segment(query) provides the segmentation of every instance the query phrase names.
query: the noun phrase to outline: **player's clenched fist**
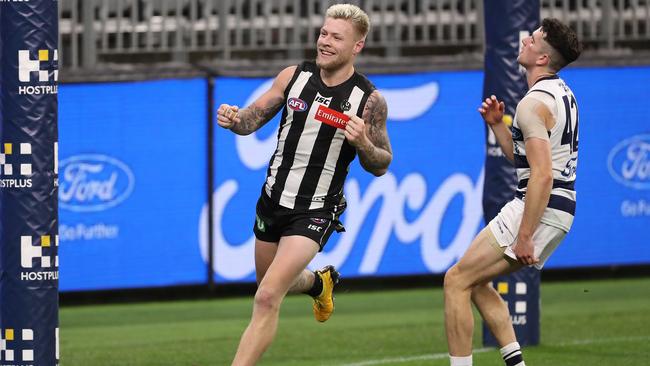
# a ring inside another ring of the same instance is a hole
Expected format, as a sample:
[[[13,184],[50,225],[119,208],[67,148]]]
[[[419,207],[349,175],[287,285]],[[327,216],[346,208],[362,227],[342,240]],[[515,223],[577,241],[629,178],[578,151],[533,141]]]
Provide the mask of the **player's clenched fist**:
[[[346,125],[345,129],[344,134],[349,143],[353,146],[357,148],[361,147],[366,146],[369,141],[365,132],[365,124],[364,120],[355,115],[352,115]]]
[[[230,130],[233,126],[241,121],[238,112],[240,107],[236,106],[233,106],[225,104],[221,104],[217,111],[217,121],[218,125],[222,127]]]

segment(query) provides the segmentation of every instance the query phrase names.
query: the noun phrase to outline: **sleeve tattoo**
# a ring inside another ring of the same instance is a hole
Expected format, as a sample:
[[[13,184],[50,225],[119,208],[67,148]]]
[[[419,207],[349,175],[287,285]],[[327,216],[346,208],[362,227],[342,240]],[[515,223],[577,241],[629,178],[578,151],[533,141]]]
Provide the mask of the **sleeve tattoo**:
[[[264,105],[259,105],[254,103],[247,107],[239,111],[240,122],[233,126],[232,131],[240,135],[247,135],[256,131],[276,115],[283,105],[284,99],[280,97],[277,97],[270,100]]]
[[[375,89],[369,97],[364,108],[362,118],[366,126],[366,132],[369,139],[372,144],[366,148],[359,150],[359,158],[362,165],[366,170],[376,175],[381,175],[386,171],[392,159],[392,150],[386,129],[387,111],[387,105],[383,96]]]

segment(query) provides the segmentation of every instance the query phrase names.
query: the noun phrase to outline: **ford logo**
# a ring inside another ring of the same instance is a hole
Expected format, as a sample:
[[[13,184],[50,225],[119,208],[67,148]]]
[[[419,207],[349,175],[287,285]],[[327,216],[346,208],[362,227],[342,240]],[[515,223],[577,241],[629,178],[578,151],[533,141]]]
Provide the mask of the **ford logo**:
[[[626,186],[637,189],[650,189],[650,135],[637,135],[620,142],[610,151],[608,158],[608,168],[611,175],[616,181]]]
[[[135,181],[133,173],[127,165],[120,161],[109,156],[98,154],[90,154],[86,155],[76,155],[60,162],[60,180],[59,201],[60,207],[72,211],[80,212],[101,211],[116,206],[129,197],[133,190]]]

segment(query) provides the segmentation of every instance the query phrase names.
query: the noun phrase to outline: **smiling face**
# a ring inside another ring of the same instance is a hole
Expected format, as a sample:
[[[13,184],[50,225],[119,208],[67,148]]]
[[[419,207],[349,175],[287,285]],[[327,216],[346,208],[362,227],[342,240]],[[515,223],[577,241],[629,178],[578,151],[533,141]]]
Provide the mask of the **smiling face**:
[[[551,49],[547,42],[544,39],[544,34],[540,27],[529,36],[522,40],[522,46],[517,60],[523,67],[542,66],[550,62]]]
[[[322,69],[328,71],[334,71],[340,69],[353,62],[355,57],[361,50],[364,44],[364,40],[358,33],[350,21],[343,19],[338,19],[327,17],[321,29],[317,44],[317,50],[316,63]]]

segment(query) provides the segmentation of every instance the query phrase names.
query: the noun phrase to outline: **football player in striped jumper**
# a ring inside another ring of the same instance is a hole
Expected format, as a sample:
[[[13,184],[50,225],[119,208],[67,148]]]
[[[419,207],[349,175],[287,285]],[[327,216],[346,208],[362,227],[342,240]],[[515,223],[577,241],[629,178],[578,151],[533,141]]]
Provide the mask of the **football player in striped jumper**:
[[[339,218],[346,206],[343,188],[350,164],[358,154],[362,168],[376,176],[381,176],[386,172],[392,159],[392,151],[386,129],[387,107],[385,100],[369,80],[355,70],[354,60],[364,46],[370,24],[367,14],[355,5],[337,4],[327,10],[317,43],[316,60],[289,67],[279,73],[268,91],[245,109],[223,104],[218,108],[217,123],[239,135],[247,135],[259,129],[277,113],[282,110],[277,147],[270,160],[266,179],[256,208],[255,233],[255,259],[258,288],[255,296],[251,321],[242,336],[232,365],[254,365],[271,343],[276,333],[281,302],[288,292],[302,292],[312,296],[314,317],[320,322],[327,321],[334,309],[333,290],[340,276],[332,265],[315,272],[306,269],[311,260],[323,248],[333,231],[343,231]]]
[[[515,165],[518,178],[518,187],[514,199],[506,204],[500,212],[477,236],[459,262],[447,271],[444,282],[446,332],[451,366],[472,366],[472,338],[474,322],[471,307],[473,302],[500,345],[502,358],[507,366],[525,366],[524,360],[511,323],[507,306],[490,283],[495,277],[513,272],[525,266],[533,266],[540,269],[571,227],[575,211],[576,194],[574,189],[578,152],[578,105],[572,91],[557,74],[563,67],[577,59],[581,51],[581,46],[574,31],[557,20],[548,18],[543,20],[540,28],[523,40],[517,62],[525,68],[529,90],[517,106],[511,131],[502,121],[505,105],[494,96],[486,99],[478,110],[495,135],[506,157]]]

